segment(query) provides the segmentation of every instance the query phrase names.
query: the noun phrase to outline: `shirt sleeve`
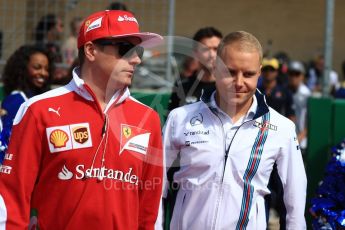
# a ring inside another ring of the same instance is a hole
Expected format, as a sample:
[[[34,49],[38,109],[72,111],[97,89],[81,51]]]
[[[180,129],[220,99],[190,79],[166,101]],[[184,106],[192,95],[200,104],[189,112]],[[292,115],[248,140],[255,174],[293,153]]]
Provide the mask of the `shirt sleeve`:
[[[41,150],[42,136],[38,130],[37,126],[36,119],[31,110],[24,105],[21,106],[16,118],[20,117],[20,122],[14,125],[12,132],[8,150],[6,153],[4,162],[0,169],[0,229],[23,229],[28,228],[30,215],[30,205],[31,197],[39,169],[41,158]]]
[[[277,166],[279,175],[281,179],[284,191],[284,202],[286,209],[287,213],[286,220],[286,229],[306,229],[306,225],[304,215],[305,210],[306,192],[307,181],[304,166],[300,149],[297,139],[294,126],[291,122],[291,127],[287,131],[288,135],[285,139],[284,145],[277,160]]]
[[[163,175],[162,144],[162,140],[160,122],[158,114],[155,112],[153,117],[150,121],[154,127],[150,137],[150,142],[149,151],[144,163],[142,184],[140,185],[139,204],[139,229],[153,229],[157,218],[161,198]]]

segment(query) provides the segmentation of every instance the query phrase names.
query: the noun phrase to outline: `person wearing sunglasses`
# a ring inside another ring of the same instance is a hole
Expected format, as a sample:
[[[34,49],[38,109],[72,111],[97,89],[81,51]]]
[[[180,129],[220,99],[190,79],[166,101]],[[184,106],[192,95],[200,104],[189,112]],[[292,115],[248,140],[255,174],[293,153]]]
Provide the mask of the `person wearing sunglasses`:
[[[158,213],[162,187],[162,145],[160,120],[158,114],[150,108],[140,103],[131,97],[128,88],[132,81],[136,66],[141,63],[144,50],[139,44],[150,40],[150,45],[163,39],[159,34],[139,32],[138,20],[129,12],[107,10],[92,14],[84,20],[79,32],[78,43],[79,66],[73,70],[73,78],[69,84],[32,98],[21,107],[14,121],[13,131],[4,162],[0,169],[0,228],[19,229],[39,227],[41,229],[153,229]]]

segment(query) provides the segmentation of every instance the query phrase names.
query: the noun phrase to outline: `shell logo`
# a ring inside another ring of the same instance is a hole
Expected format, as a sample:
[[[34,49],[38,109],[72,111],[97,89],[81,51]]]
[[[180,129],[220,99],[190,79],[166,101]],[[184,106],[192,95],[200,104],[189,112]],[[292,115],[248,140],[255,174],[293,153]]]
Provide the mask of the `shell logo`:
[[[69,139],[68,135],[63,130],[59,129],[55,130],[50,134],[50,143],[53,144],[54,148],[59,148],[66,147],[66,144]]]

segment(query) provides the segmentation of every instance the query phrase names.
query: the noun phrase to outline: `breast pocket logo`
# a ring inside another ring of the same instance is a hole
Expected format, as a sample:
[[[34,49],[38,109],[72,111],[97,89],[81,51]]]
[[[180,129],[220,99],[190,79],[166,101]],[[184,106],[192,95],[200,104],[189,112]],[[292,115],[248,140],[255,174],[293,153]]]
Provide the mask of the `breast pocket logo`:
[[[46,128],[46,133],[48,141],[49,148],[51,153],[59,152],[74,149],[86,148],[92,146],[92,142],[90,132],[89,123],[78,123],[80,124],[75,124],[60,126]]]
[[[122,128],[123,134],[125,138],[129,138],[131,136],[132,132],[131,128],[128,126],[123,126]]]
[[[149,132],[138,127],[128,125],[124,124],[121,124],[121,131],[120,150],[120,154],[119,152],[120,156],[125,149],[137,152],[146,155],[148,147],[149,142],[150,134]]]
[[[82,127],[77,127],[72,130],[73,132],[73,136],[74,140],[78,143],[83,144],[88,141],[89,136],[88,129],[86,127],[80,126]]]
[[[64,131],[60,129],[55,129],[57,130],[53,130],[50,135],[49,138],[50,143],[55,147],[53,148],[61,148],[66,147],[66,145],[69,140],[68,134]]]

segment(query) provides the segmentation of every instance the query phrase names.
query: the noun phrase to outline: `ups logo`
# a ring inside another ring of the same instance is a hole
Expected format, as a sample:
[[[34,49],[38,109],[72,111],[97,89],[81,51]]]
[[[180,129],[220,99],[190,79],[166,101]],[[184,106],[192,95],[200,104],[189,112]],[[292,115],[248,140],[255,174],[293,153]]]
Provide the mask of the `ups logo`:
[[[89,138],[88,129],[85,127],[78,127],[73,129],[73,137],[75,141],[81,144],[85,143],[88,139]]]

